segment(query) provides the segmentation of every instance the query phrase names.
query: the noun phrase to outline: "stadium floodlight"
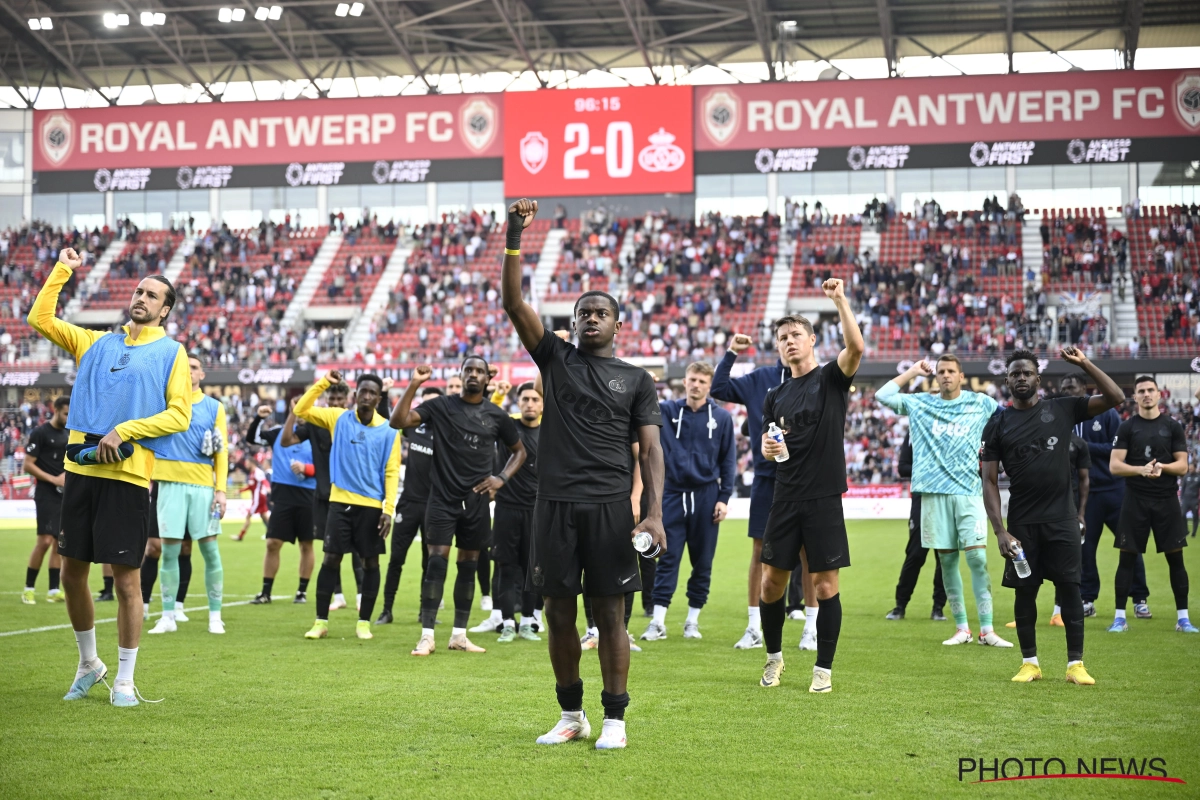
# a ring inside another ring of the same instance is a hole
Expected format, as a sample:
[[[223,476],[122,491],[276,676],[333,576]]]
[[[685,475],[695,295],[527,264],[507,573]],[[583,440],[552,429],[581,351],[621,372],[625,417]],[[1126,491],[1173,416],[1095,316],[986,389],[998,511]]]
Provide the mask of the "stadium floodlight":
[[[339,3],[336,8],[335,13],[336,16],[343,17],[347,16],[350,6],[346,3]]]
[[[232,9],[225,7],[221,7],[218,12],[218,20],[223,23],[228,23],[232,21]]]
[[[267,7],[257,7],[254,15],[256,20],[263,21],[267,20],[270,12]]]
[[[349,14],[356,17],[361,15],[364,9],[364,6],[362,2],[355,2],[350,5]]]
[[[242,22],[245,18],[245,8],[232,8],[232,17],[233,21],[238,22]]]
[[[166,16],[164,12],[154,12],[153,19],[154,25],[165,26]]]
[[[28,21],[29,28],[34,31],[44,31],[53,29],[53,21],[48,17],[43,17],[41,18],[29,18]]]
[[[129,23],[129,15],[123,13],[119,14],[110,12],[104,14],[102,18],[106,28],[116,28],[122,26],[127,26]]]
[[[280,20],[282,13],[282,7],[277,5],[270,6],[269,15],[270,20]]]

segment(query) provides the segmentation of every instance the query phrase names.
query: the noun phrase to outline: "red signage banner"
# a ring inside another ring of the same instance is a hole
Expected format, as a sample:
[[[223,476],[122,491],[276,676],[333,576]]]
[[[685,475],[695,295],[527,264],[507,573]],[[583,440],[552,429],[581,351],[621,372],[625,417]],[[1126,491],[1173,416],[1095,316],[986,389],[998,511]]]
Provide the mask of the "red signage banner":
[[[506,196],[570,196],[616,194],[686,193],[694,189],[692,87],[657,86],[589,90],[512,92],[505,95],[504,170]]]
[[[867,498],[871,499],[888,498],[902,498],[908,496],[907,487],[903,484],[853,484],[848,486],[848,489],[844,496],[850,498]]]
[[[234,103],[206,103],[35,111],[34,171],[77,170],[123,167],[232,166],[281,162],[353,162],[400,159],[457,159],[501,156],[502,100],[495,94],[278,101]]]
[[[696,150],[703,151],[790,147],[844,147],[850,145],[908,145],[945,143],[1085,139],[1099,135],[1110,137],[1176,137],[1200,135],[1200,70],[1159,70],[1048,73],[900,79],[746,84],[697,87],[695,100]]]

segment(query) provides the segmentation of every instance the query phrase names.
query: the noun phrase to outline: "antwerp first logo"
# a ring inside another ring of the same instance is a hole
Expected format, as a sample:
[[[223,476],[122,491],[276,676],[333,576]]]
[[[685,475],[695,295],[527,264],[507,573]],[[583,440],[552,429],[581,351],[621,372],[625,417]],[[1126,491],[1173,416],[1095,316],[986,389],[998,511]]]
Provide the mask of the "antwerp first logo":
[[[38,133],[40,146],[43,154],[54,166],[58,166],[68,159],[72,153],[75,145],[75,122],[64,110],[52,114],[43,121]]]

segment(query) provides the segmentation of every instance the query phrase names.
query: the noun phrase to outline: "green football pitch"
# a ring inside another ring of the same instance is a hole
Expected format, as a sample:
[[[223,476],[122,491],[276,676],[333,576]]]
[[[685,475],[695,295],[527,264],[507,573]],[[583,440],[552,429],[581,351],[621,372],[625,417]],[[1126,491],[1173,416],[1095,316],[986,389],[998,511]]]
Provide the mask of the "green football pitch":
[[[1106,534],[1100,565],[1104,583],[1099,615],[1087,621],[1086,665],[1099,682],[1092,688],[1066,684],[1064,629],[1048,627],[1052,588],[1042,590],[1038,630],[1044,680],[1020,686],[1009,681],[1020,665],[1019,650],[942,645],[954,627],[928,620],[933,562],[928,563],[906,621],[885,622],[904,550],[904,522],[852,522],[852,567],[841,574],[844,618],[831,695],[807,693],[814,654],[797,650],[801,623],[786,623],[784,685],[771,691],[758,687],[765,652],[733,649],[746,623],[745,571],[749,548],[743,521],[724,524],[710,601],[702,616],[703,641],[683,641],[683,580],[668,622],[671,637],[632,655],[627,750],[601,753],[584,741],[546,749],[533,743],[559,716],[545,641],[496,645],[493,635],[475,635],[486,655],[447,652],[450,610],[443,611],[435,656],[421,660],[408,655],[417,638],[418,570],[405,571],[393,626],[376,626],[374,641],[356,640],[352,610],[333,612],[327,641],[305,641],[315,608],[281,599],[266,608],[244,604],[259,588],[263,545],[259,526],[241,543],[223,539],[227,635],[206,633],[202,560],[197,552],[188,608],[198,609],[176,634],[142,638],[136,682],[146,698],[166,701],[129,710],[113,709],[101,684],[85,702],[64,703],[78,657],[63,605],[45,603],[46,572],[40,573],[37,606],[21,605],[18,593],[33,538],[31,530],[0,530],[0,562],[7,587],[0,595],[0,649],[6,674],[0,685],[0,798],[113,798],[686,797],[1196,797],[1200,791],[1200,636],[1177,635],[1165,563],[1157,554],[1146,559],[1154,620],[1131,620],[1128,634],[1107,634],[1115,558]],[[978,771],[960,776],[960,760],[1054,759],[1075,773],[1080,763],[1113,772],[1157,758],[1163,771],[1187,784],[1120,779],[1040,780],[978,785]],[[97,605],[100,656],[116,670],[115,605]],[[595,651],[584,654],[585,707],[599,729],[599,668]],[[999,632],[1011,640],[1011,591],[999,587],[1000,559],[990,550]],[[295,590],[296,551],[286,548],[275,596]],[[631,626],[636,636],[645,628],[639,605]]]

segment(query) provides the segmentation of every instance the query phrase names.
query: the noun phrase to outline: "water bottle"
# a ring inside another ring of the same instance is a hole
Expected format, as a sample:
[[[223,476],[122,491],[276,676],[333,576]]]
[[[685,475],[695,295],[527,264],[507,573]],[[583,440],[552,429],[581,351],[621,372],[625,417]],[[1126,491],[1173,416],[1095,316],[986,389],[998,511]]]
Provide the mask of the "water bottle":
[[[222,531],[220,508],[213,506],[207,531],[207,536],[219,536]]]
[[[1031,569],[1026,558],[1023,548],[1019,548],[1013,560],[1013,565],[1018,577],[1023,579],[1028,578],[1031,574]]]
[[[791,457],[787,450],[783,432],[773,421],[769,426],[767,433],[770,438],[784,446],[784,451],[775,457],[775,461],[780,463],[785,462]]]
[[[633,546],[641,555],[647,558],[657,558],[661,552],[661,548],[653,541],[653,537],[648,531],[639,531],[633,537]]]

